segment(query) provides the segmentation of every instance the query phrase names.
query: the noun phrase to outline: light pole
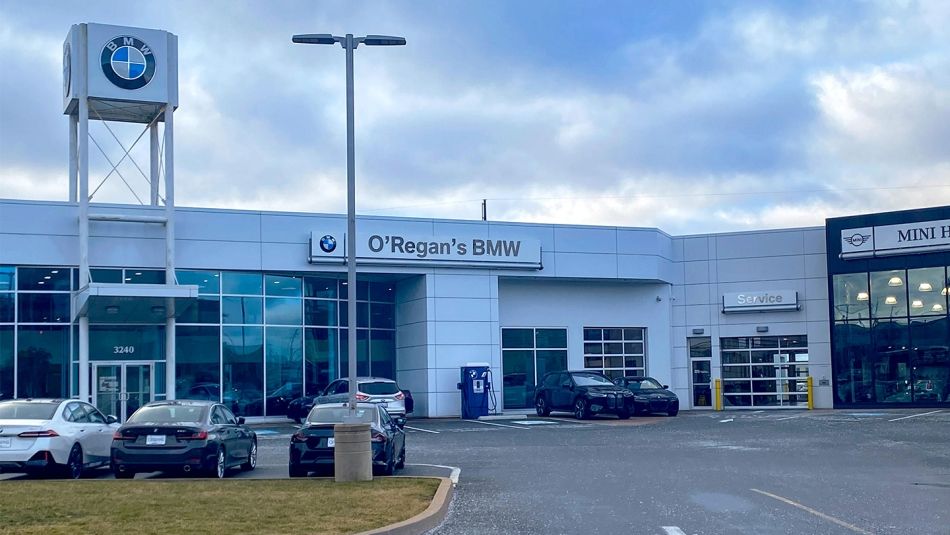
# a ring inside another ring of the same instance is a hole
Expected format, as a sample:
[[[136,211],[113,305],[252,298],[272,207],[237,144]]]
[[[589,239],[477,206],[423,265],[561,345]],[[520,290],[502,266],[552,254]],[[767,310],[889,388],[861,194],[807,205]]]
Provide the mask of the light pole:
[[[299,34],[293,36],[292,42],[300,44],[319,44],[332,45],[339,42],[346,51],[346,95],[347,117],[347,235],[345,241],[347,257],[348,352],[348,376],[349,380],[348,397],[349,414],[351,418],[355,417],[357,385],[357,357],[356,250],[355,183],[355,159],[353,57],[354,51],[360,43],[369,46],[397,46],[406,44],[405,38],[379,35],[369,35],[362,37],[354,37],[352,33],[344,36],[335,36],[331,34]]]

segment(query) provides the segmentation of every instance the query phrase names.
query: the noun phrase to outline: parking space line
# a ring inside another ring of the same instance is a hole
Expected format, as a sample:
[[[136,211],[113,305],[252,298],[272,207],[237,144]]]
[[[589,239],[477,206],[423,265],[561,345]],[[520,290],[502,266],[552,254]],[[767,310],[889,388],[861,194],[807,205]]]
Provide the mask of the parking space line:
[[[660,526],[665,531],[667,535],[687,535],[683,530],[676,526]]]
[[[757,493],[770,497],[774,499],[803,510],[818,517],[860,534],[867,535],[874,535],[871,533],[861,528],[826,514],[794,501],[759,489],[751,488],[750,490]]]
[[[516,427],[516,426],[500,424],[492,422],[488,422],[477,420],[471,420],[471,422],[487,425],[509,428],[514,429],[525,430],[529,430],[531,427]]]
[[[423,432],[436,434],[440,434],[440,432],[438,431],[430,430],[414,427],[413,427],[406,425],[405,428],[406,429]]]
[[[803,417],[803,415],[794,415],[796,416],[792,416],[780,418],[776,419],[776,421],[783,421]]]
[[[449,478],[453,482],[453,486],[457,486],[460,474],[460,468],[451,466],[443,465],[432,464],[414,463],[407,463],[406,466],[422,466],[429,467],[442,468],[451,470]]]
[[[888,421],[888,422],[892,422],[911,418],[939,413],[943,411],[941,410],[936,410],[929,412],[916,414],[897,418],[889,420]]]

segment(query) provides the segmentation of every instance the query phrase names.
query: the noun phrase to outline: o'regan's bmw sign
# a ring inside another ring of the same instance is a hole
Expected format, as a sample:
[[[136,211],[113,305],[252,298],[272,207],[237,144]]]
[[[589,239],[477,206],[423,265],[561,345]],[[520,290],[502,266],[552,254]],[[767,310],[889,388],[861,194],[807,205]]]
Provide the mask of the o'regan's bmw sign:
[[[540,241],[527,239],[493,238],[481,236],[423,236],[392,232],[359,234],[356,252],[358,262],[368,264],[412,265],[420,263],[453,266],[541,269],[541,252]],[[346,247],[350,246],[344,232],[313,231],[311,235],[309,262],[314,263],[335,263],[344,262],[346,258]]]

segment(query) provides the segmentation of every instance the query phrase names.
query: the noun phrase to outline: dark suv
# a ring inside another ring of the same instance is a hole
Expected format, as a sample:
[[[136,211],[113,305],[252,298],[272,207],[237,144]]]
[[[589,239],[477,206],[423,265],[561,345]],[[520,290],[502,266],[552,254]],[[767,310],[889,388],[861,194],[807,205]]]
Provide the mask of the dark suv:
[[[591,371],[563,371],[547,373],[543,378],[535,393],[535,405],[538,416],[547,416],[553,411],[571,411],[577,419],[586,419],[595,414],[608,413],[616,414],[620,419],[628,419],[634,410],[634,396],[632,392],[616,385],[602,373]]]

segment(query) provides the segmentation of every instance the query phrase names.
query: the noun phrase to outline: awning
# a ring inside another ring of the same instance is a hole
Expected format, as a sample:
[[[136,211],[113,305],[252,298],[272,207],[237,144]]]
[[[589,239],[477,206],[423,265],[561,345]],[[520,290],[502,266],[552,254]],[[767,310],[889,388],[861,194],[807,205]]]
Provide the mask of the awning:
[[[131,284],[111,283],[90,283],[74,295],[74,321],[80,317],[88,317],[91,323],[160,323],[171,317],[179,318],[192,307],[197,305],[198,285]]]

